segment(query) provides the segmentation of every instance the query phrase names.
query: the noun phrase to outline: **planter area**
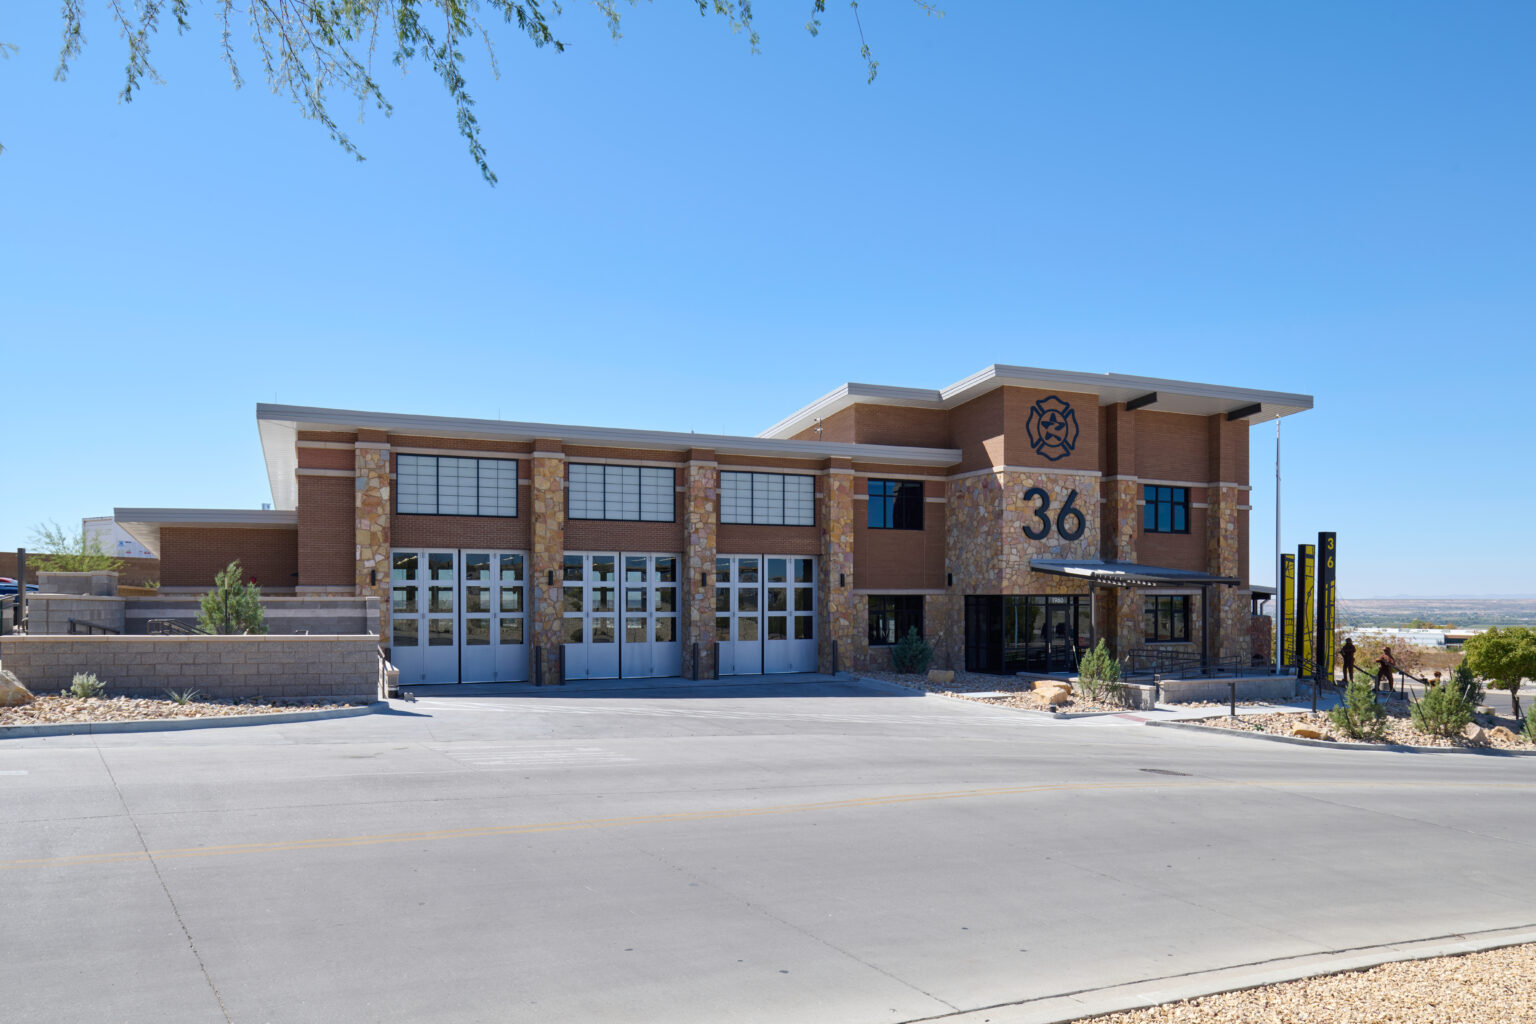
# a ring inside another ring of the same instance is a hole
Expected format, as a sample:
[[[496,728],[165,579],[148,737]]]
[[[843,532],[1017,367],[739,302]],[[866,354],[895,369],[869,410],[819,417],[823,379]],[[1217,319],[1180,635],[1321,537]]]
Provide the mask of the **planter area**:
[[[25,705],[0,708],[0,730],[9,727],[82,723],[139,722],[210,717],[248,716],[364,705],[366,701],[284,700],[257,698],[246,700],[193,700],[182,705],[170,699],[118,697],[104,698],[83,698],[42,695]]]
[[[1413,725],[1407,702],[1396,701],[1382,706],[1387,713],[1385,737],[1382,741],[1352,740],[1344,734],[1322,713],[1280,713],[1240,715],[1236,718],[1222,716],[1189,721],[1185,724],[1202,727],[1314,739],[1365,746],[1382,746],[1393,745],[1473,749],[1500,749],[1536,752],[1536,746],[1520,735],[1518,721],[1493,715],[1476,715],[1466,734],[1450,738],[1434,736],[1421,732]]]

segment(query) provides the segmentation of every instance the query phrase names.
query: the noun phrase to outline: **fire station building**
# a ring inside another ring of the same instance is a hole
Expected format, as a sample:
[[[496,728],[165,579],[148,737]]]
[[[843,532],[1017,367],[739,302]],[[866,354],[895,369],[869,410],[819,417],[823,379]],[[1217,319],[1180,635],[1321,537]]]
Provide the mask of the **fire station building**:
[[[935,647],[935,665],[987,672],[1071,672],[1083,651],[1101,636],[1119,653],[1178,650],[1246,664],[1249,651],[1249,426],[1312,408],[1310,396],[1138,377],[993,365],[940,391],[846,383],[752,438],[260,404],[256,416],[273,498],[272,509],[117,509],[115,520],[160,558],[162,593],[206,591],[215,573],[237,558],[266,595],[377,597],[380,640],[404,684],[692,675],[886,669],[891,645],[913,628]]]

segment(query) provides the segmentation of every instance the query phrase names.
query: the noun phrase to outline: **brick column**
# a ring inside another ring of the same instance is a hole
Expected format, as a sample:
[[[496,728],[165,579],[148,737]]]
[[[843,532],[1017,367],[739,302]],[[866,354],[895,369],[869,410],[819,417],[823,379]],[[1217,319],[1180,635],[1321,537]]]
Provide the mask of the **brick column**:
[[[537,440],[532,458],[532,548],[530,561],[532,602],[530,631],[534,648],[543,650],[545,683],[563,683],[562,638],[564,528],[566,511],[565,494],[565,460],[557,441]],[[531,649],[529,660],[530,679],[534,679],[535,651]]]
[[[839,650],[840,668],[848,668],[855,644],[855,602],[851,593],[855,585],[853,558],[853,474],[851,460],[831,459],[828,473],[820,478],[822,493],[817,508],[821,543],[821,553],[818,583],[818,670],[829,673],[832,668],[832,644],[836,640]]]
[[[390,477],[391,456],[388,443],[379,441],[357,441],[355,451],[355,490],[356,596],[378,598],[379,616],[376,626],[382,644],[390,644],[390,513],[392,493]]]
[[[697,643],[699,654],[698,677],[707,679],[715,673],[714,587],[717,546],[719,471],[712,452],[691,450],[687,467],[684,512],[684,530],[685,538],[682,622],[682,672],[686,678],[694,673],[693,646]]]
[[[1207,570],[1214,574],[1236,577],[1244,576],[1239,563],[1238,510],[1243,492],[1234,486],[1221,486],[1213,482],[1208,489],[1207,546]],[[1248,659],[1251,653],[1250,612],[1247,592],[1235,586],[1212,587],[1212,606],[1210,610],[1211,643],[1210,649],[1212,657]]]

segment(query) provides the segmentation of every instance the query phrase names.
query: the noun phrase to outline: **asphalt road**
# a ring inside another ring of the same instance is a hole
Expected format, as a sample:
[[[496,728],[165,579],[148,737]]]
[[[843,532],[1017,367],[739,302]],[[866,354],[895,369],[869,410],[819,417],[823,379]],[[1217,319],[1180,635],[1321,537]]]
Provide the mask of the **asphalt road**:
[[[1127,994],[1224,987],[1305,965],[1384,957],[1370,946],[1536,926],[1536,888],[1487,883],[1486,864],[1528,865],[1536,851],[1536,758],[1335,751],[1157,729],[1110,718],[1065,723],[966,702],[816,682],[508,696],[426,697],[389,715],[244,729],[0,741],[0,944],[6,967],[4,1021],[710,1021],[1046,1021],[1126,1003]]]

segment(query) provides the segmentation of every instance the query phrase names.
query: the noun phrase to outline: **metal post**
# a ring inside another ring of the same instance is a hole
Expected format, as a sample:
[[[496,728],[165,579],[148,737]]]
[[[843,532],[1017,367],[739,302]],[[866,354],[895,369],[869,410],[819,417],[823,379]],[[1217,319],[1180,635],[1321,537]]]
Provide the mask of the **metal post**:
[[[1281,519],[1281,420],[1278,414],[1275,421],[1276,430],[1275,479],[1276,492],[1275,499],[1275,590],[1273,614],[1272,642],[1275,659],[1275,673],[1278,677],[1283,670],[1280,640],[1282,607],[1281,602],[1282,576]]]
[[[17,632],[24,632],[27,620],[26,559],[26,552],[25,548],[18,548],[17,553],[17,581],[18,585],[17,600],[14,617],[14,624]]]
[[[699,646],[696,641],[692,643],[692,681],[699,681]]]
[[[838,641],[834,639],[832,642],[832,675],[837,675],[838,671]]]
[[[535,646],[534,650],[535,668],[535,685],[542,687],[543,683],[543,646]]]
[[[1229,692],[1229,708],[1230,716],[1234,718],[1236,717],[1235,693],[1236,681],[1235,677],[1229,681],[1230,694]]]

